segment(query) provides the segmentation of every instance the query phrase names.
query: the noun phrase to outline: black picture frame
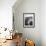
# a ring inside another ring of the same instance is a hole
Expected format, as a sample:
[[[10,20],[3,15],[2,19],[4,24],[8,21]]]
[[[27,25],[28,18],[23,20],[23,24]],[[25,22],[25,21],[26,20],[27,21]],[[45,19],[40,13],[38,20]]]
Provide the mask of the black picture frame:
[[[34,28],[35,26],[35,13],[23,13],[23,27],[26,28]]]

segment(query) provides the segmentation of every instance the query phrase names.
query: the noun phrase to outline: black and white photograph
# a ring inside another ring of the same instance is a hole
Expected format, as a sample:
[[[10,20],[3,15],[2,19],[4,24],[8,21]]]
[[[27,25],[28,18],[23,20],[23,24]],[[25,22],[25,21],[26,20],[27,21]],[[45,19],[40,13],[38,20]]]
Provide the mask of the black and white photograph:
[[[23,16],[23,26],[26,27],[34,28],[35,26],[35,13],[24,13]]]

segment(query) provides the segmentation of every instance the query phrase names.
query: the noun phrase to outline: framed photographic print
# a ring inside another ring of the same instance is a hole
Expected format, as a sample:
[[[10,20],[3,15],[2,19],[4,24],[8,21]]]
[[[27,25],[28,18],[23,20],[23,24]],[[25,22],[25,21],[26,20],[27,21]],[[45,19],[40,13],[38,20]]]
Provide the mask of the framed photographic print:
[[[23,13],[23,27],[28,28],[34,28],[35,26],[35,13]]]

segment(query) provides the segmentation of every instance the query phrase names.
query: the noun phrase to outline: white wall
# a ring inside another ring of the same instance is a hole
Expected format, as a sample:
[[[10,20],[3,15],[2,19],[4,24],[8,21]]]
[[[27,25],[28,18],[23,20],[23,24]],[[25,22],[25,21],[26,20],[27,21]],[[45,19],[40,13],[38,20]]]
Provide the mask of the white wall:
[[[6,27],[10,29],[12,28],[12,7],[16,1],[17,0],[0,0],[0,27]]]
[[[40,25],[41,32],[41,36],[42,40],[41,38],[42,42],[42,46],[46,46],[46,0],[42,0],[41,3],[41,20],[40,18],[41,22],[40,20],[41,26]]]
[[[41,9],[41,1],[39,0],[22,0],[22,2],[21,1],[21,0],[20,1],[18,0],[18,2],[21,2],[21,3],[15,3],[14,7],[13,5],[13,10],[15,22],[14,21],[15,27],[18,31],[18,32],[22,32],[23,33],[23,37],[26,38],[31,39],[35,41],[36,46],[41,46],[41,34],[40,25],[40,21]],[[24,28],[23,25],[23,13],[35,13],[35,28]]]

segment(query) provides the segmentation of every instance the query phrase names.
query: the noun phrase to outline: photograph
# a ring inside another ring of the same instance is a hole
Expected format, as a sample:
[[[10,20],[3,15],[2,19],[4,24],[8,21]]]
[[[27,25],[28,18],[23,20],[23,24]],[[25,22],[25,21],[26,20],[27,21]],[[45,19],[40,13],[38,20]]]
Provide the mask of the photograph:
[[[23,13],[23,26],[26,27],[34,28],[35,26],[35,13]]]

